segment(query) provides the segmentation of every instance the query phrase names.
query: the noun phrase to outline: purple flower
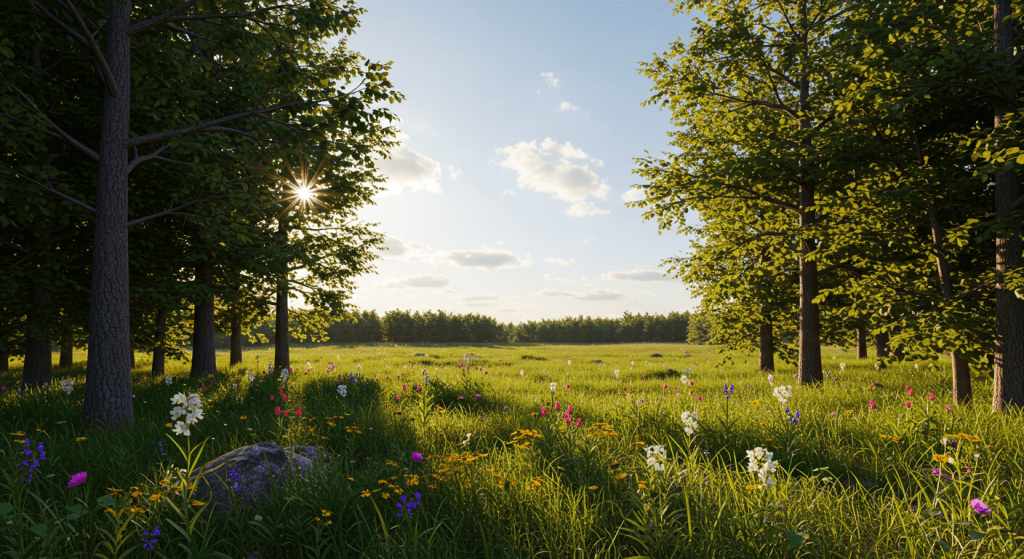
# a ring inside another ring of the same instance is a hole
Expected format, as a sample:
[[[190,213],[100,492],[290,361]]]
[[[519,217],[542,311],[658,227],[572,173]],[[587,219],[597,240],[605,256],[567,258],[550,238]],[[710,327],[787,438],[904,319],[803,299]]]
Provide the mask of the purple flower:
[[[480,396],[482,395],[478,393],[475,397],[478,398],[482,397]]]
[[[411,453],[411,457],[414,462],[420,462],[424,459],[423,458],[422,454],[415,451]]]
[[[86,482],[87,478],[87,472],[81,472],[73,475],[68,483],[67,487],[72,488],[82,484]]]
[[[971,507],[979,514],[988,515],[992,512],[980,499],[973,499],[970,503]]]
[[[142,538],[143,546],[148,549],[154,549],[154,544],[156,544],[158,540],[154,537],[155,538],[147,540],[146,537]],[[157,536],[161,535],[159,529],[158,525],[154,527],[154,528],[152,533],[148,532],[143,532],[143,536]]]

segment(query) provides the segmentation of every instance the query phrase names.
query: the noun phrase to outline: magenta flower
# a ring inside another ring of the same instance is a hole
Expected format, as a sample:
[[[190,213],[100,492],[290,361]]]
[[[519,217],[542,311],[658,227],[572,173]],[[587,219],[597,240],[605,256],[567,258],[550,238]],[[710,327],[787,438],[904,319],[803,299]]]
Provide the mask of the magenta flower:
[[[699,402],[703,400],[702,399],[699,395],[697,398],[698,403]]]
[[[423,458],[422,454],[418,452],[412,452],[411,457],[414,462],[420,462],[424,459]]]
[[[482,397],[480,396],[482,395],[478,393],[475,397],[478,398]]]
[[[545,406],[544,408],[542,405],[541,412],[541,416],[543,417],[547,415],[547,411]]]
[[[934,401],[935,397],[934,393],[929,393],[929,399]]]
[[[555,411],[559,411],[560,406],[560,402],[555,402],[554,409]]]
[[[87,472],[81,472],[73,475],[68,483],[67,487],[72,488],[82,484],[86,482],[87,478]]]
[[[908,409],[912,407],[912,405],[910,401],[907,401],[906,404],[906,406]]]
[[[872,409],[876,409],[876,404],[873,400],[869,400],[869,407]]]
[[[980,499],[973,499],[970,503],[971,507],[979,514],[988,515],[992,512]]]
[[[951,407],[949,406],[947,406],[946,409],[947,412],[951,412]]]

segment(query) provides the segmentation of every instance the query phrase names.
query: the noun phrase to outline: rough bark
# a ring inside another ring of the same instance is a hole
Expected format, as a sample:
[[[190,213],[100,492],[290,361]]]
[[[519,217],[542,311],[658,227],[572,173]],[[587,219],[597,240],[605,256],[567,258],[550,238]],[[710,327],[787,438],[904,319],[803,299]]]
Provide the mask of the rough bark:
[[[152,351],[153,358],[151,372],[152,376],[156,377],[165,375],[165,347],[164,342],[166,333],[165,329],[166,323],[166,312],[162,309],[158,310],[155,318],[156,336],[156,341]]]
[[[815,250],[815,242],[809,238],[803,238],[800,245],[799,272],[800,312],[798,345],[799,357],[799,384],[820,383],[823,379],[820,342],[820,314],[818,305],[812,301],[818,294],[817,262],[808,259],[808,255]],[[814,205],[815,187],[807,177],[805,171],[801,171],[799,195],[799,226],[805,230],[813,227],[816,220],[815,212],[810,208]],[[800,84],[801,106],[802,110],[806,110],[809,85],[805,78]],[[811,127],[808,119],[802,119],[801,128]]]
[[[760,325],[759,334],[759,370],[763,372],[766,371],[773,371],[775,367],[774,358],[774,345],[773,328],[771,322],[764,322]]]
[[[867,328],[863,325],[859,325],[857,328],[857,359],[867,359]]]
[[[190,376],[194,378],[199,376],[212,375],[216,373],[216,362],[215,335],[216,329],[214,312],[215,308],[215,299],[212,293],[195,303],[193,334],[193,349]],[[201,270],[197,269],[197,277],[203,277],[204,284],[212,290],[213,284],[213,272],[210,264],[204,264]]]
[[[0,352],[0,371],[5,372],[9,371],[9,360],[10,356],[9,352]]]
[[[1019,299],[1000,279],[995,285],[996,313],[996,336],[994,362],[994,384],[992,408],[996,411],[1003,411],[1010,407],[1024,407],[1024,300]],[[1019,177],[1015,169],[995,176],[995,201],[996,217],[1007,226],[996,234],[996,269],[998,277],[1020,269],[1024,264],[1021,213],[1014,213],[1013,205],[1021,196],[1022,191]],[[994,0],[995,53],[1013,48],[1013,25],[1017,22],[1010,16],[1013,12],[1010,0]],[[994,125],[997,129],[1011,109],[998,103],[995,109]]]
[[[931,227],[933,248],[936,258],[937,273],[939,277],[944,301],[949,302],[953,299],[952,281],[948,264],[942,247],[943,231],[933,199],[929,200],[927,208]],[[953,382],[953,396],[956,403],[960,404],[970,401],[972,397],[972,390],[969,364],[957,351],[949,352],[952,366]]]
[[[69,369],[73,367],[74,336],[70,327],[66,327],[61,337],[60,352],[59,369]]]
[[[889,357],[889,334],[886,332],[882,333],[876,334],[875,339],[875,355],[876,363],[878,363],[880,368],[885,368],[886,366],[883,359]]]
[[[50,295],[44,284],[40,282],[32,285],[30,289],[31,305],[28,315],[28,330],[25,343],[25,356],[22,383],[23,387],[33,386],[38,387],[49,385],[52,380],[53,371],[49,321],[49,316],[51,305]]]
[[[241,326],[240,321],[234,318],[231,323],[230,356],[230,360],[229,365],[232,366],[242,362]]]
[[[130,23],[132,3],[110,0],[108,9],[106,59],[119,93],[115,98],[109,89],[104,93],[103,116],[101,126],[91,287],[90,321],[84,404],[82,414],[83,425],[95,424],[115,429],[133,424],[132,380],[128,353],[130,345],[129,327],[128,190],[129,153],[126,146],[129,136],[131,69],[130,40],[126,33]]]

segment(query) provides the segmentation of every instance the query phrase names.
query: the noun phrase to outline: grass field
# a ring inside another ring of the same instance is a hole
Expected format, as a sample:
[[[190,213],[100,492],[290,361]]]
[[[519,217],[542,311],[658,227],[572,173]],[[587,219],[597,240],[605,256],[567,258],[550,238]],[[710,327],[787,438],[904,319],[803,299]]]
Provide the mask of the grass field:
[[[273,348],[247,351],[243,364],[228,368],[226,352],[217,354],[222,367],[214,381],[188,378],[188,365],[168,363],[172,383],[148,376],[148,357],[139,354],[134,380],[134,426],[119,433],[81,427],[84,367],[56,373],[52,387],[17,396],[18,366],[0,378],[0,421],[5,427],[0,458],[0,547],[12,557],[257,557],[508,557],[581,558],[604,557],[1024,557],[1024,421],[1019,410],[1000,415],[990,412],[991,381],[975,379],[976,404],[958,407],[951,403],[949,365],[945,360],[895,365],[883,370],[838,348],[825,348],[826,382],[816,387],[797,386],[793,366],[776,370],[773,384],[756,369],[756,356],[703,346],[642,344],[606,346],[494,345],[435,347],[401,345],[292,347],[293,371],[286,382],[266,370]],[[318,446],[334,454],[327,477],[296,484],[265,506],[232,512],[226,520],[196,513],[205,506],[181,493],[184,473],[232,449],[261,441]],[[170,429],[171,398],[177,393],[198,394],[204,412],[185,437]],[[681,413],[697,412],[697,429],[688,435]],[[793,385],[786,405],[773,396],[773,387]],[[753,474],[747,452],[761,447],[773,456],[758,455]],[[418,494],[420,506],[410,511],[397,504]],[[67,487],[78,472],[88,472],[84,484]],[[65,377],[75,382],[69,395],[60,386]]]

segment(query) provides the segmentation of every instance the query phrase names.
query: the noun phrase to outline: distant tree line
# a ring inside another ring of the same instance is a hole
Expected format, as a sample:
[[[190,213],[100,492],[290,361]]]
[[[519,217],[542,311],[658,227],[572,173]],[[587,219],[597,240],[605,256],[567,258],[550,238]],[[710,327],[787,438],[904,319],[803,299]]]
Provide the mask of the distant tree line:
[[[379,342],[412,343],[621,343],[648,342],[685,342],[694,337],[696,343],[708,343],[711,339],[708,319],[692,320],[689,312],[672,312],[667,315],[633,314],[625,312],[621,318],[570,317],[526,322],[518,324],[502,323],[493,318],[477,314],[459,314],[440,311],[413,312],[406,310],[391,310],[381,317],[374,311],[352,311],[347,320],[335,321],[326,327],[326,338],[304,337],[298,328],[289,328],[292,342],[301,342],[309,339],[334,343],[375,343]],[[253,328],[249,335],[249,343],[266,343],[274,340],[274,318],[270,317],[261,327]],[[227,336],[219,336],[218,346],[227,347]]]

